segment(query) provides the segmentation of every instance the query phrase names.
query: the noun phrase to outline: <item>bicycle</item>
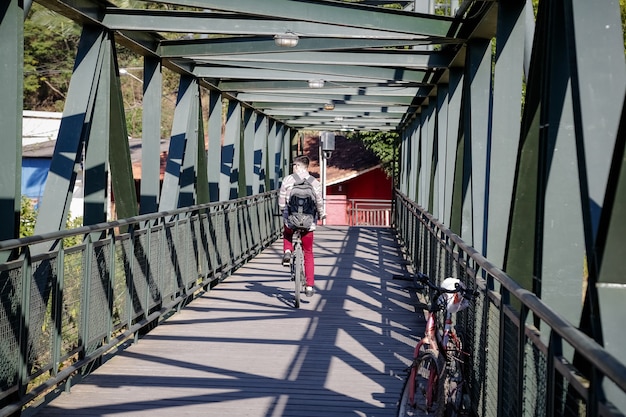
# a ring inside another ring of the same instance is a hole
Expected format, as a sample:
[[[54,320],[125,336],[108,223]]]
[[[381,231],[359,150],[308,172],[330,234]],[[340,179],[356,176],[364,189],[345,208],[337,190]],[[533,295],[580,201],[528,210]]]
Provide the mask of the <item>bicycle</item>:
[[[471,407],[469,395],[465,393],[466,383],[463,373],[465,360],[469,353],[463,351],[462,339],[456,332],[452,323],[452,315],[468,307],[478,294],[478,291],[470,291],[456,278],[447,278],[442,282],[442,286],[436,286],[425,274],[417,274],[417,280],[430,289],[431,302],[428,308],[428,317],[424,336],[415,347],[413,361],[403,389],[398,408],[398,416],[402,417],[423,415],[423,413],[433,414],[438,417],[454,417],[466,414]],[[437,328],[437,321],[434,314],[439,311],[445,311],[445,322],[443,331]]]
[[[306,283],[304,264],[304,256],[301,239],[301,230],[297,229],[293,233],[292,242],[293,248],[293,252],[290,265],[291,275],[291,280],[294,281],[295,293],[295,300],[294,304],[295,308],[300,308],[300,296],[305,287]]]

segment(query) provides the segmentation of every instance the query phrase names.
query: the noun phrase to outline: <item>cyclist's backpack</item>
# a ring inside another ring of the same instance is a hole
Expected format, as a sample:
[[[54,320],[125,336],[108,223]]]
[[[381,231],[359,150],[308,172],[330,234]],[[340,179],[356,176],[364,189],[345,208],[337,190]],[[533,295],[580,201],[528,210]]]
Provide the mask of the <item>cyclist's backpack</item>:
[[[287,204],[288,210],[288,223],[295,228],[309,230],[314,223],[317,209],[316,202],[316,194],[313,186],[314,178],[310,176],[306,179],[302,179],[296,174],[292,174],[296,181],[291,190],[289,200]]]

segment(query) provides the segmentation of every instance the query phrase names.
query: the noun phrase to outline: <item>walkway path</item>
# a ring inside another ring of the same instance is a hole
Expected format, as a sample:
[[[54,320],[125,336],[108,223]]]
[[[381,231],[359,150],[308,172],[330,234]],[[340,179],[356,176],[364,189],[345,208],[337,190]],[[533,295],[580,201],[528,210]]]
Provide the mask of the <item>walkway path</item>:
[[[417,335],[423,332],[423,315],[415,312],[416,299],[408,281],[395,278],[407,274],[391,229],[332,227],[323,227],[315,235],[317,294],[310,298],[303,297],[300,310],[293,309],[293,288],[286,268],[280,266],[282,242],[277,242],[218,286],[196,299],[183,310],[164,322],[139,341],[123,350],[66,394],[62,394],[39,412],[36,416],[229,416],[270,417],[394,416],[405,373]]]

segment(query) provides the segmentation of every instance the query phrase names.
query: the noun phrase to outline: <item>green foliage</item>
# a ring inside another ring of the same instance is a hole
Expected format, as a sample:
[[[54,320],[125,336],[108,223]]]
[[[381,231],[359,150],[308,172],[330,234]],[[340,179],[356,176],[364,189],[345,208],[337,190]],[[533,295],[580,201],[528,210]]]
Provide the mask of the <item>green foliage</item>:
[[[20,221],[20,233],[19,238],[23,237],[32,236],[34,232],[37,214],[32,202],[28,197],[22,196],[21,200]]]
[[[72,73],[75,55],[80,36],[80,29],[78,25],[62,17],[39,5],[34,3],[24,24],[24,108],[53,111],[61,111],[63,106]]]
[[[352,140],[360,140],[368,150],[372,151],[380,160],[384,171],[392,178],[394,175],[394,169],[397,169],[397,149],[399,145],[399,135],[395,132],[360,132],[346,136]]]
[[[38,213],[33,204],[32,200],[22,195],[21,201],[20,222],[20,238],[23,237],[32,236],[34,233],[37,216]],[[66,229],[74,229],[83,226],[83,218],[81,217],[72,218],[70,213],[68,216],[66,223]],[[65,248],[67,248],[82,243],[83,239],[83,235],[78,235],[66,238],[65,238],[63,243]]]

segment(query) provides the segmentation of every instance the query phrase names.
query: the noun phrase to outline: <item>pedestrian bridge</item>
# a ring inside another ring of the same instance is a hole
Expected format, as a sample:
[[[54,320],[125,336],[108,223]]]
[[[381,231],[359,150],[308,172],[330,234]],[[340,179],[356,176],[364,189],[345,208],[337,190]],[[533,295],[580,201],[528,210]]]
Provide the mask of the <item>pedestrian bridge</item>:
[[[5,335],[2,344],[6,375],[22,375],[29,383],[23,385],[17,380],[3,394],[5,400],[17,398],[2,409],[3,416],[18,413],[46,415],[203,415],[207,412],[225,416],[245,409],[249,415],[272,416],[310,415],[311,410],[322,410],[329,415],[393,415],[414,346],[424,329],[423,312],[412,277],[416,268],[433,276],[455,276],[482,293],[476,304],[456,317],[470,356],[472,405],[477,415],[515,415],[517,409],[543,416],[593,408],[614,416],[613,405],[594,394],[593,383],[583,378],[581,363],[620,386],[624,367],[615,357],[494,266],[417,205],[398,193],[395,203],[394,228],[322,227],[316,232],[317,294],[306,300],[299,311],[293,307],[293,290],[286,271],[281,267],[280,218],[275,215],[277,192],[258,196],[161,213],[0,243],[2,250],[18,250],[25,255],[2,266]],[[31,256],[31,249],[46,242],[59,250]],[[64,249],[64,242],[76,235],[85,236],[84,243]]]
[[[289,280],[288,269],[281,267],[282,241],[272,244],[218,285],[207,291],[201,291],[179,312],[168,318],[137,342],[122,344],[110,360],[39,411],[38,416],[132,415],[170,416],[174,415],[217,416],[243,415],[250,416],[350,416],[393,415],[417,334],[424,325],[415,310],[416,300],[411,281],[396,279],[407,276],[406,265],[392,230],[387,228],[322,227],[315,234],[316,245],[317,293],[311,298],[304,297],[299,310],[293,308],[293,283]]]
[[[482,293],[477,304],[457,317],[470,357],[472,412],[478,416],[623,416],[626,412],[626,358],[624,329],[626,206],[626,73],[623,2],[567,0],[480,0],[423,2],[419,1],[241,0],[5,0],[0,7],[0,82],[2,143],[0,170],[0,416],[75,409],[104,415],[103,407],[136,405],[136,414],[172,412],[171,397],[188,383],[188,400],[220,407],[238,404],[267,416],[311,413],[293,404],[328,397],[320,402],[355,415],[391,415],[403,368],[420,330],[420,308],[413,298],[411,274],[423,272],[438,280],[454,275]],[[381,150],[394,184],[391,229],[319,230],[320,293],[300,310],[292,310],[278,263],[264,264],[280,236],[280,218],[276,216],[276,193],[295,156],[303,151],[305,132],[324,137],[315,161],[324,177],[333,133],[371,139]],[[23,95],[61,101],[64,109],[34,226],[21,209]],[[30,35],[55,33],[53,16],[62,18],[63,35],[46,37],[53,49],[76,51],[69,85],[55,85],[36,55]],[[129,401],[116,396],[99,403],[102,391],[126,386],[103,377],[126,371],[138,385],[161,384]],[[82,190],[83,227],[65,230],[70,206],[78,190]],[[160,353],[182,331],[193,332],[181,347]],[[130,136],[141,137],[141,160],[134,162]],[[193,348],[204,341],[213,353],[202,362]],[[246,355],[229,341],[255,341]],[[147,381],[140,368],[148,362],[157,378]],[[256,324],[280,327],[281,335],[251,324],[252,315]],[[32,235],[19,238],[22,225],[34,227]],[[302,383],[312,398],[291,392]],[[273,319],[298,322],[295,326],[279,325]]]

